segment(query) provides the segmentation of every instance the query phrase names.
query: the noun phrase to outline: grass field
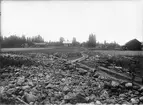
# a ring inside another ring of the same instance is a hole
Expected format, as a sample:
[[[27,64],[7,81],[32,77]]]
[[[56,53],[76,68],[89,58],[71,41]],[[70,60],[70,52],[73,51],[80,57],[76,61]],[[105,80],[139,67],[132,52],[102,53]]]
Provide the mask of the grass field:
[[[94,50],[94,52],[98,52],[106,54],[109,54],[113,56],[121,55],[130,56],[143,56],[143,51],[124,51],[110,50]]]
[[[78,52],[83,51],[83,48],[75,47],[49,47],[47,48],[4,48],[3,47],[2,52],[27,52],[34,53],[32,52],[46,53],[62,52]]]
[[[47,48],[3,48],[2,49],[1,48],[2,52],[6,52],[17,51],[31,51],[35,50],[33,51],[39,50],[52,49],[55,47],[49,47]]]
[[[49,47],[45,48],[2,48],[2,52],[37,52],[41,53],[39,52],[43,53],[50,52],[52,53],[53,52],[79,52],[84,50],[83,48],[77,47]],[[109,54],[113,56],[121,55],[132,56],[143,56],[143,51],[124,51],[110,50],[93,50],[93,52],[98,52],[106,54]]]

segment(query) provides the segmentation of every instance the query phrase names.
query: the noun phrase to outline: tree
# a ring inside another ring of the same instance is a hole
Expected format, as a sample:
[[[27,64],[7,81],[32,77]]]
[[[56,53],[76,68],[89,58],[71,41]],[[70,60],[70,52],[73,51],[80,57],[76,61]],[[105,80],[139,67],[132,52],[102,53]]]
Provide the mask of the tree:
[[[44,40],[40,35],[39,35],[32,37],[32,42],[40,43],[45,41]]]
[[[2,35],[0,33],[0,53],[1,51],[1,46],[3,39]]]
[[[76,46],[77,42],[75,37],[73,37],[72,44],[74,46]]]
[[[27,37],[27,39],[23,34],[22,37],[21,37],[14,35],[10,35],[12,36],[2,38],[0,35],[0,39],[1,39],[4,41],[0,41],[0,44],[2,42],[1,46],[2,44],[2,47],[7,48],[19,47],[23,47],[23,45],[28,44],[26,45],[31,46],[35,44],[32,42],[36,42],[39,43],[44,42],[44,39],[39,35],[32,38],[31,37]]]
[[[64,43],[62,42],[66,40],[62,37],[61,36],[59,40],[61,44],[62,43]]]
[[[96,45],[96,36],[94,34],[90,34],[89,37],[88,43],[88,47],[95,47]]]

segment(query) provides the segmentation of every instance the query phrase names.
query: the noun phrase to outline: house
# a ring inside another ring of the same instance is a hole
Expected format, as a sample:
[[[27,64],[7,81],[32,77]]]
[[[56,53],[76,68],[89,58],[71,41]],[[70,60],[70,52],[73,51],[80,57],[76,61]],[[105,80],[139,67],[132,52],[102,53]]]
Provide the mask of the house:
[[[63,44],[65,46],[72,46],[72,42],[70,41],[64,41]]]
[[[28,45],[28,44],[29,43],[25,43],[20,46],[24,48],[30,47]]]
[[[46,43],[34,43],[34,47],[47,47],[49,45]]]
[[[136,39],[132,39],[134,40],[131,40],[125,44],[122,48],[125,50],[141,50],[142,46],[141,42]]]

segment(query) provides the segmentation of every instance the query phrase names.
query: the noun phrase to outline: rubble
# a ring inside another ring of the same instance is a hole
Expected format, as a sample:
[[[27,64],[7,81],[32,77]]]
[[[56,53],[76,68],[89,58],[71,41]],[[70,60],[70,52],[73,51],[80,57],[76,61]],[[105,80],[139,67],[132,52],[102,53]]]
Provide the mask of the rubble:
[[[132,83],[127,83],[126,82],[125,87],[130,88],[132,88],[133,84],[132,86]]]
[[[67,105],[84,105],[84,104],[88,105],[92,105],[97,104],[97,105],[108,104],[126,104],[124,103],[133,104],[143,104],[143,88],[132,84],[128,82],[123,83],[109,78],[99,73],[98,68],[92,69],[92,71],[90,67],[87,67],[78,62],[69,62],[69,60],[65,60],[66,56],[63,57],[64,54],[58,54],[60,53],[52,54],[40,54],[30,53],[25,57],[32,60],[33,64],[29,65],[25,65],[26,61],[20,66],[12,65],[5,65],[4,62],[2,67],[1,65],[0,74],[0,104],[19,104],[40,105],[40,104],[44,105],[48,104]],[[96,58],[100,59],[101,57],[99,54]],[[16,55],[11,57],[15,60]],[[10,59],[12,54],[8,55]],[[94,59],[94,57],[86,59]],[[72,53],[70,56],[71,57]],[[122,68],[117,68],[120,69]]]

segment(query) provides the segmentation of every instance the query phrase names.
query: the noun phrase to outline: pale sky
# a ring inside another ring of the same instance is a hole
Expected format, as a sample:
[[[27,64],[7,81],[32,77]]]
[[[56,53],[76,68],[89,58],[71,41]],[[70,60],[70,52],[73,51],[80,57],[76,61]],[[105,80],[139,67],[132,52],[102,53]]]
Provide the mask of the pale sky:
[[[43,37],[45,41],[58,41],[60,36],[64,37],[67,40],[72,40],[73,37],[76,37],[77,41],[83,42],[88,40],[89,33],[92,33],[96,35],[96,40],[103,43],[105,39],[108,43],[109,42],[117,41],[116,42],[122,45],[128,41],[134,38],[138,39],[139,41],[143,41],[143,0],[135,0],[117,1],[119,0],[113,1],[76,1],[37,1],[1,1],[1,32],[3,36],[9,36],[15,34],[19,36],[25,35],[26,36],[34,36],[39,34]]]

